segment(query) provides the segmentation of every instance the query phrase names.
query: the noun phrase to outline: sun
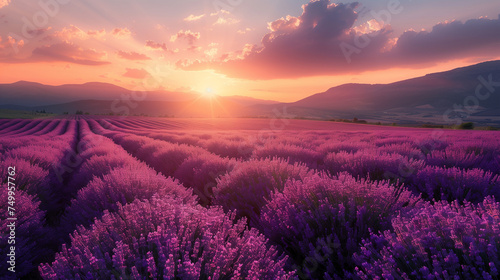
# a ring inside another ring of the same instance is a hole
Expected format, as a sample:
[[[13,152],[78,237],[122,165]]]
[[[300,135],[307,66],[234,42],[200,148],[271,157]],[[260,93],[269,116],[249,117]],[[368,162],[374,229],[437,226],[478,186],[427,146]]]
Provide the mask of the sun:
[[[212,98],[216,96],[215,90],[213,88],[209,87],[205,88],[205,89],[203,93],[203,95],[207,97]]]

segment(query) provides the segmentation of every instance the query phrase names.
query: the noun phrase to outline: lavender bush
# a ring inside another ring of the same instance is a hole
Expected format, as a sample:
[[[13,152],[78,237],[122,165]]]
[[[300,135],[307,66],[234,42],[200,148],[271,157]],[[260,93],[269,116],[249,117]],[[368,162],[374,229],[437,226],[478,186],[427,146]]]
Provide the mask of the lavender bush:
[[[210,152],[223,157],[228,157],[238,159],[246,160],[250,158],[255,147],[251,143],[247,143],[244,141],[238,140],[240,141],[234,140],[222,139],[216,138],[218,139],[211,139],[203,142],[202,146]]]
[[[463,201],[465,200],[476,203],[481,202],[486,196],[493,196],[500,201],[500,180],[498,176],[481,169],[475,169],[465,170],[457,168],[441,168],[428,166],[423,169],[418,171],[411,184],[414,189],[422,194],[423,198],[430,200],[444,200],[450,202],[454,200]]]
[[[293,259],[293,267],[301,279],[344,279],[352,276],[354,265],[352,258],[353,253],[358,251],[358,243],[364,238],[369,236],[370,231],[375,231],[389,229],[391,217],[402,210],[406,211],[419,201],[409,191],[402,189],[397,189],[385,182],[369,182],[364,180],[358,181],[345,173],[333,179],[323,174],[305,177],[302,181],[288,181],[282,193],[272,194],[269,203],[263,207],[257,227],[268,237]]]
[[[48,240],[47,230],[43,227],[45,213],[39,209],[40,202],[34,197],[25,193],[24,191],[18,190],[15,193],[15,216],[17,219],[15,222],[15,244],[8,243],[11,230],[7,226],[11,221],[6,219],[13,216],[8,216],[8,191],[7,184],[2,184],[0,191],[0,222],[0,253],[1,255],[0,270],[2,274],[2,279],[14,279],[23,277],[30,273],[36,267],[38,262],[48,253],[46,247]],[[15,273],[8,271],[10,256],[10,246],[15,246]],[[2,169],[3,172],[8,169]]]
[[[325,155],[329,153],[338,153],[342,151],[349,153],[355,153],[361,150],[367,149],[369,148],[373,148],[373,145],[367,143],[361,142],[352,141],[350,142],[331,142],[329,141],[318,146],[316,149],[320,154]]]
[[[145,135],[154,139],[164,140],[165,141],[177,144],[183,144],[197,146],[199,142],[200,138],[190,135],[160,134],[156,133],[153,133]]]
[[[376,149],[381,153],[388,153],[386,154],[394,153],[399,154],[406,157],[410,159],[419,160],[425,160],[425,156],[420,149],[416,148],[414,144],[410,143],[404,143],[400,144],[395,144],[385,145]]]
[[[318,166],[322,165],[322,155],[314,150],[303,148],[299,146],[289,144],[271,143],[267,143],[264,146],[254,150],[253,157],[257,159],[271,158],[275,157],[280,158],[287,160],[290,164],[299,163],[307,164],[306,165],[311,168],[318,168]]]
[[[26,237],[31,247],[23,251],[30,267],[38,266],[40,262],[52,262],[39,267],[42,277],[49,279],[173,279],[269,279],[294,277],[285,271],[295,271],[298,278],[325,279],[367,278],[372,279],[429,278],[498,279],[498,210],[494,200],[499,201],[500,149],[497,132],[393,128],[343,124],[339,130],[307,130],[326,123],[300,121],[299,130],[270,131],[259,122],[252,120],[242,121],[249,130],[234,130],[240,122],[221,120],[222,124],[172,119],[68,116],[66,120],[0,120],[0,167],[14,165],[20,170],[16,181],[21,197],[27,197],[35,207],[29,208],[40,234],[34,229],[26,230],[38,238]],[[408,188],[430,202],[421,204],[404,188]],[[37,278],[33,270],[24,279]],[[51,251],[61,251],[54,261]],[[268,247],[266,237],[277,248]],[[60,247],[66,241],[72,245]]]
[[[178,183],[170,178],[166,178],[155,171],[144,165],[137,164],[121,168],[117,168],[100,178],[95,178],[85,187],[79,191],[76,198],[72,200],[71,205],[67,209],[63,219],[63,225],[71,231],[77,225],[89,226],[93,222],[94,218],[99,218],[103,215],[104,209],[114,213],[118,208],[117,203],[124,205],[130,203],[136,199],[150,199],[155,193],[179,199],[179,203],[183,203],[196,204],[196,198],[192,195],[192,191],[188,190]]]
[[[123,206],[119,205],[116,213],[107,213],[89,229],[79,228],[71,237],[71,249],[65,245],[52,264],[42,264],[39,268],[42,278],[47,279],[187,279],[285,279],[291,276],[283,270],[285,259],[279,256],[275,248],[267,246],[265,238],[253,230],[247,230],[243,220],[233,224],[233,216],[227,216],[219,209],[206,209],[200,206],[184,205],[174,200],[155,196],[149,201],[136,200],[133,204]]]
[[[14,166],[20,171],[16,177],[16,189],[21,190],[25,192],[30,195],[37,197],[39,200],[47,202],[51,200],[52,196],[49,188],[47,178],[49,173],[50,172],[42,168],[37,165],[32,165],[27,161],[23,159],[7,157],[3,157],[0,163],[0,170],[4,171],[8,170],[8,166]],[[2,183],[7,184],[8,177],[4,176],[2,178]]]
[[[187,187],[192,188],[194,192],[200,199],[200,203],[205,206],[210,205],[213,198],[213,188],[216,187],[216,179],[225,174],[231,172],[235,165],[237,164],[235,160],[226,158],[222,158],[213,154],[202,154],[191,156],[185,160],[175,172],[174,177],[178,179]]]
[[[480,167],[487,165],[488,161],[484,154],[477,154],[473,151],[469,151],[462,149],[454,149],[451,147],[446,148],[448,149],[442,150],[437,150],[432,152],[428,155],[426,160],[427,164],[440,167],[444,167],[448,168],[453,167],[457,167],[466,169],[470,169]]]
[[[43,145],[28,145],[28,146],[17,148],[10,151],[6,153],[6,156],[23,159],[27,160],[30,164],[37,165],[47,170],[51,169],[53,164],[55,164],[61,160],[64,156],[65,151],[59,148],[46,146],[42,149]],[[66,148],[69,149],[69,146]]]
[[[369,239],[364,240],[360,253],[355,255],[358,276],[363,279],[498,279],[500,264],[500,204],[489,197],[477,206],[467,202],[463,206],[457,201],[451,203],[445,202],[437,202],[433,205],[429,203],[421,209],[416,209],[404,216],[399,216],[392,221],[394,231],[387,231],[382,234],[372,234]]]
[[[220,177],[217,181],[217,186],[214,190],[214,204],[223,206],[224,210],[229,211],[236,210],[238,217],[245,216],[249,218],[259,215],[261,207],[266,204],[266,200],[270,197],[271,193],[283,191],[286,181],[290,179],[300,180],[311,174],[311,171],[303,165],[295,164],[293,165],[281,159],[254,160],[240,163],[234,168],[232,172]]]
[[[343,172],[349,172],[353,177],[367,178],[374,180],[381,180],[386,179],[392,174],[403,178],[409,176],[424,166],[424,162],[421,160],[409,159],[406,157],[399,154],[394,154],[380,153],[375,150],[370,150],[368,151],[360,151],[354,154],[343,152],[328,154],[325,158],[325,167],[333,175]]]
[[[113,169],[125,167],[131,167],[130,170],[134,170],[136,166],[142,165],[142,164],[127,154],[121,155],[117,153],[105,155],[97,155],[92,157],[83,163],[76,174],[72,178],[71,182],[69,184],[68,189],[71,189],[70,192],[73,193],[77,191],[86,185],[94,178],[100,178],[105,175],[111,172]]]

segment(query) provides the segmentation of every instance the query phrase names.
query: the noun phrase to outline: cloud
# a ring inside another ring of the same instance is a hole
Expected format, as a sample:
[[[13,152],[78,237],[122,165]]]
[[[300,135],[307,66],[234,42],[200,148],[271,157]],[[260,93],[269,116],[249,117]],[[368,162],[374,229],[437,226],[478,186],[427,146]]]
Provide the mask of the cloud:
[[[218,16],[227,15],[231,13],[227,10],[222,9],[216,12],[211,13],[210,16]]]
[[[20,40],[18,41],[14,38],[10,36],[7,37],[7,40],[3,41],[5,40],[0,36],[0,61],[5,61],[12,60],[15,55],[19,50],[21,48],[25,45],[24,40]]]
[[[11,1],[12,0],[0,0],[0,8],[2,8],[9,5]]]
[[[238,23],[241,21],[231,16],[231,12],[223,9],[216,12],[210,14],[211,17],[217,17],[217,19],[213,24],[214,26],[219,25],[229,25]]]
[[[253,30],[252,28],[246,28],[244,29],[238,30],[237,33],[240,34],[245,34]]]
[[[132,33],[131,32],[128,28],[114,28],[111,33],[111,34],[117,38],[124,39],[122,38],[127,38],[131,37]]]
[[[172,42],[176,42],[177,40],[182,39],[186,40],[190,45],[194,44],[201,36],[202,35],[198,32],[193,32],[189,30],[183,31],[185,30],[180,30],[178,33],[172,36],[171,37],[170,41]]]
[[[184,18],[184,21],[189,21],[187,22],[196,21],[201,19],[206,15],[204,14],[196,16],[192,14],[188,16],[189,17]]]
[[[31,29],[27,31],[28,34],[34,37],[40,36],[46,33],[52,29],[52,27],[46,27],[48,28]]]
[[[200,52],[202,49],[202,47],[194,45],[189,46],[186,50],[192,52]]]
[[[159,43],[151,40],[147,40],[146,43],[146,47],[153,50],[161,50],[167,52],[171,54],[177,53],[179,50],[177,49],[173,50],[169,49],[165,43]]]
[[[228,25],[235,24],[241,22],[237,19],[233,18],[229,18],[219,17],[215,23],[213,24],[216,25],[224,25],[224,24]]]
[[[119,57],[129,60],[150,60],[152,59],[144,54],[141,54],[136,52],[132,52],[118,51],[117,53]]]
[[[358,15],[354,10],[358,4],[334,4],[327,0],[316,0],[302,6],[303,12],[299,17],[288,16],[274,21],[268,24],[269,33],[264,36],[260,45],[248,45],[242,50],[221,55],[217,60],[197,61],[178,61],[177,67],[187,70],[213,69],[228,76],[249,79],[299,78],[308,76],[345,74],[398,67],[415,67],[419,65],[429,65],[453,59],[461,59],[470,56],[487,56],[497,57],[500,40],[500,19],[489,20],[485,18],[470,20],[464,23],[457,21],[438,24],[430,31],[407,31],[398,38],[393,36],[391,27],[375,17],[364,25],[354,27]]]
[[[147,40],[146,43],[146,47],[148,47],[155,50],[161,49],[165,51],[169,50],[168,49],[165,43],[161,43],[155,42],[151,40]]]
[[[144,79],[149,76],[149,74],[146,70],[142,69],[140,69],[126,68],[126,72],[121,76],[136,79]]]
[[[434,26],[431,31],[407,31],[400,36],[392,51],[396,59],[401,59],[406,58],[409,62],[414,63],[425,61],[447,60],[465,56],[489,56],[493,55],[498,56],[498,52],[500,41],[500,14],[498,19],[491,20],[486,18],[474,19],[464,22],[456,21],[441,23]]]
[[[218,51],[218,50],[219,49],[214,47],[204,51],[204,54],[209,58],[213,58],[217,55]]]
[[[74,38],[81,39],[86,39],[89,35],[85,32],[79,28],[73,25],[68,26],[70,27],[65,27],[60,31],[58,31],[54,32],[54,36],[58,37],[64,40],[69,40]]]
[[[15,41],[17,40],[10,36],[8,36],[6,41],[3,41],[2,37],[0,35],[0,50],[13,47],[22,47],[24,46],[24,42],[23,40]]]
[[[106,56],[106,52],[99,52],[95,50],[91,49],[84,49],[72,43],[63,42],[45,46],[39,47],[34,49],[30,58],[23,61],[26,62],[38,62],[42,61],[47,62],[55,62],[60,61],[67,62],[84,65],[93,65],[95,66],[109,64],[109,62],[103,60]]]
[[[71,41],[69,40],[76,39],[85,40],[91,38],[104,38],[107,32],[103,29],[99,30],[94,30],[84,31],[74,25],[70,25],[69,27],[64,27],[62,30],[54,32],[54,36],[62,39],[66,41]]]
[[[107,32],[106,33],[105,29],[100,29],[102,30],[91,30],[87,31],[87,35],[91,36],[89,37],[98,38],[104,38],[102,37],[106,36]]]

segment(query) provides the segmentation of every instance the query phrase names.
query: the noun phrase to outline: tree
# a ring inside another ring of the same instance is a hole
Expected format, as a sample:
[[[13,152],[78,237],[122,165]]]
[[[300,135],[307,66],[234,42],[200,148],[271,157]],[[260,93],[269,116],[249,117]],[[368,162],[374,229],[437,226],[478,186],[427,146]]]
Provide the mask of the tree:
[[[468,122],[460,124],[458,128],[461,129],[466,129],[471,130],[469,129],[474,129],[474,123],[472,122]]]

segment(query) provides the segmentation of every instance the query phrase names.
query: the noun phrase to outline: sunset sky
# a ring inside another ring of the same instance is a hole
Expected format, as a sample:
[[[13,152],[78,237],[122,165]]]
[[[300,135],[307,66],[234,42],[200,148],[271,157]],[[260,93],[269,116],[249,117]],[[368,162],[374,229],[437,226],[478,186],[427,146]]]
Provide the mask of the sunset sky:
[[[500,58],[500,5],[498,0],[366,0],[355,3],[350,2],[283,0],[211,0],[207,1],[187,0],[182,1],[154,0],[135,1],[129,0],[43,0],[39,1],[17,0],[0,0],[0,83],[10,83],[23,80],[53,85],[93,82],[108,82],[131,89],[161,89],[186,92],[193,91],[203,93],[209,89],[219,95],[241,95],[283,101],[294,101],[344,83],[386,83]]]

